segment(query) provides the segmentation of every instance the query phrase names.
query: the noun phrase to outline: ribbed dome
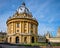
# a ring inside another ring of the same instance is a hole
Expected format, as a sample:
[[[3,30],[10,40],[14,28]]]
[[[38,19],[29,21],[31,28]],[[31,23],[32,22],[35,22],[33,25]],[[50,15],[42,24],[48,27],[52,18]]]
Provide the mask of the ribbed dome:
[[[30,10],[26,7],[24,1],[21,6],[18,8],[17,12],[20,13],[26,13],[30,14],[32,13],[28,11]]]
[[[10,20],[16,18],[21,18],[19,19],[23,18],[26,19],[24,18],[34,20],[37,22],[38,21],[34,18],[33,17],[31,13],[28,9],[27,7],[26,9],[25,3],[22,3],[22,4],[17,10],[15,14],[11,17],[10,16],[8,20]]]

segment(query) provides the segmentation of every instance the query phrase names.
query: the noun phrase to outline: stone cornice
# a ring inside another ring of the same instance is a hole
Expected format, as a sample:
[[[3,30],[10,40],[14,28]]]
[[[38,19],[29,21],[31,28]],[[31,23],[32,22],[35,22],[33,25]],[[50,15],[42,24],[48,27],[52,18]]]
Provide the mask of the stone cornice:
[[[24,36],[22,35],[27,36],[39,36],[34,34],[33,34],[21,33],[14,33],[16,34],[11,34],[6,36],[19,36],[21,35]]]
[[[10,22],[21,21],[26,21],[29,22],[27,21],[32,22],[36,22],[37,26],[38,24],[39,23],[35,20],[30,18],[12,18],[6,21],[8,22],[6,22],[8,25],[9,20]]]

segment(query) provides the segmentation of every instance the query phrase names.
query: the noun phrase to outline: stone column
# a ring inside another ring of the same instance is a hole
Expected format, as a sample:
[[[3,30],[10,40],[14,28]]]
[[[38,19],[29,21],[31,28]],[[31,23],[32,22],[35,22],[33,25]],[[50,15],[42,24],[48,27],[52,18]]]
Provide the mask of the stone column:
[[[22,33],[24,33],[24,22],[22,22]]]
[[[31,43],[31,36],[28,36],[27,38],[27,42],[28,44]]]
[[[11,36],[13,37],[11,38],[12,42],[10,42],[14,44],[15,42],[15,36]]]
[[[29,33],[31,33],[31,23],[29,23]]]
[[[19,29],[21,34],[22,30],[22,23],[20,21],[20,28]]]
[[[26,30],[27,28],[27,33],[29,33],[29,24],[28,21],[26,26],[27,26]]]

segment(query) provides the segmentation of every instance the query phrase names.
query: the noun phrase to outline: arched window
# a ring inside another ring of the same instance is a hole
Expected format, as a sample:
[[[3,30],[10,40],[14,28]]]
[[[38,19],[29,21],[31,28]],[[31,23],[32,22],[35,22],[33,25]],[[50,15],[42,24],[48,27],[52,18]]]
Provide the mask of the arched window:
[[[34,43],[34,37],[31,38],[32,43]]]
[[[24,37],[24,42],[27,43],[27,37]]]
[[[19,23],[16,24],[17,28],[19,28]]]
[[[10,36],[10,43],[12,39]]]
[[[15,40],[16,40],[16,43],[19,43],[19,37],[17,36]]]
[[[31,24],[31,29],[33,29],[33,24]]]

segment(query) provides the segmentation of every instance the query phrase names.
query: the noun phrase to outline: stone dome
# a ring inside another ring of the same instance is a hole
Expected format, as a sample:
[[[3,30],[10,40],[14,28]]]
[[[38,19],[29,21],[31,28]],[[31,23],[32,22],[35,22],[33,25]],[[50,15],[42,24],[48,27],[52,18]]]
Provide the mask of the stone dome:
[[[31,14],[31,13],[27,7],[26,8],[24,1],[21,6],[17,9],[17,11],[19,14],[24,13]]]

